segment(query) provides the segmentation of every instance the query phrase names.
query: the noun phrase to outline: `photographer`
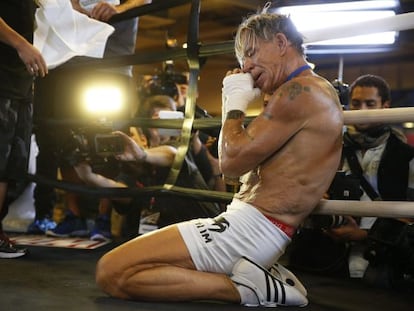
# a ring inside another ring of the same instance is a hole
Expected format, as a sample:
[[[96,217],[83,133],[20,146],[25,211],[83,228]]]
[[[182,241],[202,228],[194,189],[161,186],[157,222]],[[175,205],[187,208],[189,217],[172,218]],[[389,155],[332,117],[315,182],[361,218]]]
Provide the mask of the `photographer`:
[[[171,64],[165,71],[160,74],[155,76],[141,84],[139,93],[143,104],[139,107],[138,116],[152,118],[153,113],[151,107],[147,107],[153,102],[157,106],[157,96],[167,96],[174,100],[175,104],[173,109],[185,113],[185,104],[188,86],[187,78],[184,74],[175,72]],[[226,191],[226,186],[221,177],[218,161],[218,153],[217,148],[219,129],[211,129],[207,130],[192,132],[191,145],[196,154],[201,155],[195,159],[198,163],[196,163],[210,189],[218,191]],[[210,118],[211,116],[203,109],[196,105],[195,114],[195,118]],[[202,156],[207,156],[208,161],[197,161]],[[166,104],[167,110],[171,109],[170,105]]]
[[[364,217],[358,218],[347,216],[317,216],[320,225],[322,219],[326,221],[341,218],[340,224],[332,222],[318,226],[331,240],[331,244],[341,245],[343,251],[342,255],[347,261],[350,278],[362,278],[370,284],[388,287],[395,286],[402,277],[411,273],[414,268],[414,258],[412,248],[414,236],[409,227],[410,220],[376,218],[372,217]],[[344,175],[357,180],[361,186],[362,194],[350,199],[371,200],[400,201],[413,200],[414,176],[414,149],[406,143],[405,136],[396,127],[378,123],[349,125],[344,134],[343,162],[342,171]],[[373,75],[364,75],[354,80],[349,89],[349,106],[350,110],[375,109],[385,109],[390,108],[391,102],[390,89],[387,83],[383,78]],[[406,263],[407,269],[412,271],[397,271]],[[404,260],[397,259],[398,254],[404,254]],[[330,187],[339,191],[338,185],[334,184]],[[340,199],[331,195],[330,199]]]
[[[120,162],[121,166],[120,174],[112,178],[93,170],[93,162],[87,161],[79,161],[73,165],[80,179],[87,184],[100,187],[129,187],[158,186],[164,184],[176,156],[178,137],[170,130],[161,131],[157,128],[145,128],[142,132],[139,128],[131,127],[129,136],[122,132],[118,131],[114,133],[122,139],[122,151],[113,157]],[[129,238],[184,220],[200,217],[214,217],[221,211],[218,203],[204,202],[194,199],[175,197],[159,197],[111,198],[111,202],[116,211],[124,216],[124,234]],[[209,168],[212,176],[212,170],[197,135],[193,135],[190,149],[178,174],[176,185],[189,188],[209,189],[204,176],[198,165]],[[175,102],[171,97],[163,95],[150,96],[142,105],[143,117],[159,118],[160,111],[175,111]]]
[[[344,149],[345,159],[343,170],[348,172],[361,171],[359,178],[364,191],[361,200],[373,200],[404,201],[413,199],[414,176],[413,165],[414,149],[406,143],[406,138],[398,129],[390,125],[373,123],[375,124],[358,124],[348,127],[344,135]],[[333,238],[349,241],[353,241],[349,258],[349,264],[350,276],[358,278],[362,277],[379,285],[392,282],[390,274],[383,277],[388,279],[378,279],[379,275],[371,277],[370,274],[374,268],[363,254],[370,247],[373,225],[377,223],[386,221],[392,223],[391,220],[377,219],[373,217],[362,217],[358,223],[354,218],[350,218],[347,224],[327,231]],[[365,75],[356,79],[350,86],[350,110],[373,109],[385,109],[390,108],[391,104],[390,88],[383,78],[373,75]],[[395,223],[388,230],[388,234],[391,235],[391,230]]]
[[[218,165],[213,165],[209,157],[207,148],[202,144],[197,131],[192,134],[189,149],[185,157],[175,185],[190,188],[195,188],[208,190],[212,190],[214,186],[211,182],[216,180],[216,175],[219,171]],[[178,208],[171,209],[171,200],[167,201],[163,198],[157,198],[156,202],[161,212],[160,226],[164,226],[165,222],[172,223],[191,218],[191,213],[195,217],[202,217],[203,215],[216,215],[220,210],[219,204],[208,202],[201,202],[197,200],[186,200],[174,197],[174,205]],[[140,108],[140,117],[158,119],[163,113],[176,111],[176,103],[170,96],[164,95],[154,95],[145,99]],[[177,148],[180,143],[179,132],[155,128],[144,128],[143,131],[146,136],[149,148],[167,145]],[[147,175],[151,176],[150,185],[163,185],[170,172],[170,168],[151,167]]]
[[[116,132],[117,135],[121,137],[125,147],[124,153],[116,156],[117,160],[125,161],[126,165],[120,171],[118,175],[113,178],[104,175],[93,171],[92,164],[87,161],[81,161],[75,164],[74,168],[78,176],[85,184],[100,187],[116,188],[135,187],[140,187],[147,182],[145,176],[139,176],[138,172],[146,171],[136,166],[145,165],[153,165],[163,167],[169,167],[173,161],[176,153],[176,149],[169,146],[161,146],[144,150],[132,137],[136,138],[136,135],[131,137],[121,132]],[[110,208],[103,208],[99,209],[100,219],[110,219],[112,207],[121,215],[126,216],[123,233],[128,239],[136,236],[138,232],[138,221],[140,212],[143,207],[148,206],[148,198],[132,198],[128,197],[116,198],[107,199],[110,204]],[[110,232],[107,232],[106,238],[110,238]],[[106,233],[101,230],[101,234]],[[110,229],[110,225],[106,230]]]
[[[77,163],[74,167],[80,179],[87,184],[100,187],[137,187],[159,185],[163,184],[166,176],[174,160],[177,150],[174,146],[162,145],[144,149],[136,140],[122,132],[115,132],[124,141],[124,152],[114,157],[124,164],[124,168],[116,178],[112,179],[97,173],[93,172],[91,165],[85,161]],[[124,233],[129,238],[135,237],[138,233],[142,234],[173,223],[195,217],[214,216],[220,211],[215,203],[205,203],[190,199],[182,199],[178,197],[142,198],[111,198],[112,204],[119,214],[126,215]],[[178,177],[177,185],[188,187],[199,187],[203,184],[201,176],[193,167],[189,167],[190,163],[186,162]],[[151,219],[151,224],[146,220]]]

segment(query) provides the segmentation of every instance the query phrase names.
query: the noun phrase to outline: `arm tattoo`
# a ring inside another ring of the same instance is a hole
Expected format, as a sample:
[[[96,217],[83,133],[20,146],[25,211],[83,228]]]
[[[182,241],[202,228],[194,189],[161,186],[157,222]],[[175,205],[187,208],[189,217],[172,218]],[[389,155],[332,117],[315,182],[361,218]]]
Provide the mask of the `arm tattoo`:
[[[242,119],[244,116],[244,112],[243,112],[239,110],[232,110],[227,112],[226,119]]]
[[[243,112],[239,110],[232,110],[228,112],[227,111],[226,119],[243,119],[245,115],[244,112]],[[250,140],[254,140],[254,139],[246,130],[245,133]]]
[[[310,92],[310,87],[308,86],[303,86],[299,83],[295,82],[293,82],[286,86],[287,93],[288,91],[288,96],[290,100],[293,100],[302,93],[302,91]]]

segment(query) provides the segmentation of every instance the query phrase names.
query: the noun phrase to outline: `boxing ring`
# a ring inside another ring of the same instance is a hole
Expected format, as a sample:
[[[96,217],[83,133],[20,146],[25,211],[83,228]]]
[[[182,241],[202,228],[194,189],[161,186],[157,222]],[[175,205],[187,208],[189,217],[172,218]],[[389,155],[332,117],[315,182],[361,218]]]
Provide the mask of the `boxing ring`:
[[[29,175],[29,179],[33,182],[43,183],[57,188],[101,197],[116,196],[163,196],[174,195],[208,201],[229,202],[232,197],[232,193],[197,190],[178,187],[175,184],[185,156],[188,150],[192,130],[200,130],[212,128],[221,128],[221,118],[199,119],[194,118],[196,103],[197,83],[200,72],[200,58],[232,53],[234,49],[232,41],[203,45],[199,43],[198,35],[199,27],[199,16],[201,8],[201,1],[176,0],[165,3],[156,3],[135,8],[115,16],[108,22],[110,23],[163,10],[185,4],[190,3],[189,20],[187,38],[187,47],[149,53],[137,53],[133,55],[100,59],[92,59],[67,66],[63,65],[57,70],[75,70],[79,68],[103,68],[126,65],[135,65],[182,59],[186,60],[189,68],[189,85],[185,108],[185,116],[183,120],[154,120],[138,118],[124,121],[131,126],[146,127],[180,128],[182,133],[180,145],[169,175],[164,185],[155,187],[147,187],[143,189],[98,189],[90,187],[80,186],[55,180],[49,180],[35,174]],[[320,214],[342,214],[360,216],[406,217],[414,217],[414,203],[404,202],[373,202],[322,200],[313,213]],[[357,23],[352,26],[338,26],[316,31],[303,32],[306,44],[319,41],[352,36],[356,31],[361,35],[375,32],[390,31],[400,31],[414,28],[414,12],[375,20]],[[348,124],[376,122],[387,123],[399,123],[414,120],[414,108],[394,108],[388,109],[365,111],[344,111],[344,123]],[[41,121],[56,126],[72,126],[78,123],[72,120],[56,121],[50,119]],[[247,123],[252,118],[246,118]]]
[[[9,261],[0,266],[0,305],[2,310],[19,310],[23,311],[56,309],[63,310],[126,310],[152,310],[159,311],[182,310],[246,310],[243,306],[208,302],[180,303],[161,303],[126,301],[107,297],[97,288],[93,277],[97,260],[115,246],[112,244],[96,250],[81,252],[69,249],[59,249],[34,247],[30,249],[31,254],[26,259]],[[165,196],[178,196],[206,201],[226,203],[231,201],[233,193],[201,190],[178,187],[175,183],[185,155],[187,151],[192,130],[201,130],[221,127],[221,118],[195,119],[194,115],[196,104],[197,83],[200,72],[200,58],[233,53],[233,42],[222,42],[205,45],[200,44],[198,38],[198,22],[201,6],[199,0],[173,0],[159,2],[130,10],[114,17],[111,22],[152,13],[176,6],[190,3],[189,21],[187,47],[149,53],[137,53],[133,55],[103,59],[91,59],[67,66],[63,65],[55,70],[75,70],[155,63],[170,60],[186,60],[189,68],[189,87],[185,110],[185,118],[181,120],[153,120],[140,118],[125,120],[125,125],[145,127],[181,128],[183,139],[166,183],[160,186],[135,189],[99,188],[75,184],[59,180],[53,180],[34,174],[28,174],[29,181],[43,184],[63,190],[94,197]],[[412,293],[397,292],[383,289],[373,289],[352,280],[334,279],[298,273],[299,277],[308,288],[310,304],[304,308],[287,307],[291,310],[308,310],[321,311],[342,310],[363,311],[390,310],[397,311],[411,309],[414,302]],[[373,202],[328,200],[321,200],[313,213],[397,218],[402,217],[414,217],[414,202],[377,201]],[[371,33],[373,25],[380,30],[402,30],[414,28],[414,12],[380,21],[357,24],[352,27],[328,29],[324,32],[307,34],[308,42],[341,37],[357,32]],[[373,122],[395,123],[414,121],[414,108],[393,108],[389,109],[362,111],[344,111],[344,124],[367,123]],[[79,120],[58,120],[48,119],[39,121],[55,127],[79,126]],[[246,117],[246,124],[252,119]]]
[[[40,176],[30,175],[29,178],[35,182],[39,182],[65,190],[76,192],[99,197],[112,197],[143,196],[150,197],[155,195],[162,196],[178,196],[207,201],[222,202],[226,203],[230,202],[233,195],[232,193],[192,189],[175,186],[171,183],[160,186],[155,186],[138,189],[119,189],[109,188],[105,189],[85,186],[81,186],[62,181],[49,180]],[[397,218],[404,217],[414,217],[414,203],[410,202],[392,201],[384,201],[324,200],[323,198],[313,212],[315,214],[331,214],[361,216],[371,216]],[[367,111],[344,111],[344,124],[369,123],[400,123],[414,120],[414,108],[392,108],[390,109],[374,109]],[[186,120],[157,120],[137,119],[131,121],[131,124],[148,125],[155,127],[177,128],[190,126],[185,124]],[[193,122],[193,128],[198,129],[204,129],[214,127],[219,127],[221,124],[221,119],[217,118],[205,119],[188,120]],[[179,170],[179,162],[174,168]],[[247,118],[247,123],[252,118]]]

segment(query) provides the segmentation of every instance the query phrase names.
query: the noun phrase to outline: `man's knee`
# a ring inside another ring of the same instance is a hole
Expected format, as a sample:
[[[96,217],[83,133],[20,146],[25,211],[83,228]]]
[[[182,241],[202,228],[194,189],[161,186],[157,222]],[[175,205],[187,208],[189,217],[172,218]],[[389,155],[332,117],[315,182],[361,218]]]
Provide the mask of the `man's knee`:
[[[96,283],[100,289],[109,295],[113,297],[121,298],[125,299],[129,298],[123,293],[122,288],[122,279],[120,271],[116,271],[116,266],[110,259],[106,254],[98,261],[96,269],[96,273],[95,277]]]

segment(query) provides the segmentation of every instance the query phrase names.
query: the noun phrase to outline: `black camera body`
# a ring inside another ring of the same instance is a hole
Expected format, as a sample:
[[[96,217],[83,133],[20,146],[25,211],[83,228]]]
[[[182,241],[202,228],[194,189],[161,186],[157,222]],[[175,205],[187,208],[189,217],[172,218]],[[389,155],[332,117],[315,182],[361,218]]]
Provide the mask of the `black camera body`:
[[[381,281],[389,287],[407,287],[408,284],[412,289],[414,286],[414,224],[406,223],[397,219],[387,218],[378,218],[368,232],[367,246],[364,252],[364,258],[369,261],[369,265],[370,277],[378,281],[378,275],[382,278],[386,275],[387,279]],[[384,270],[388,272],[385,275]]]
[[[123,152],[123,144],[122,137],[114,134],[99,134],[99,133],[94,136],[94,142],[93,146],[94,154],[99,157],[111,157],[119,154]]]
[[[178,89],[177,84],[187,84],[187,77],[179,73],[170,72],[166,71],[152,77],[152,79],[139,91],[146,96],[163,95],[167,95],[175,99],[176,99],[179,94],[179,90]]]
[[[89,162],[95,165],[105,164],[109,159],[123,152],[124,148],[122,137],[112,134],[112,130],[107,128],[100,128],[92,127],[90,128],[80,128],[76,130],[71,129],[65,140],[63,140],[59,149],[59,157],[67,161],[72,166],[80,162],[85,161]]]
[[[352,174],[350,175],[345,174],[345,172],[340,171],[336,173],[336,174],[328,190],[329,199],[336,200],[359,200],[362,194],[362,191],[360,187],[360,182],[358,178]],[[311,215],[309,218],[309,226],[316,229],[326,229],[335,228],[346,224],[346,218],[341,215]]]
[[[344,216],[340,215],[311,215],[310,217],[311,227],[317,229],[330,229],[339,227],[346,224],[346,219]]]
[[[360,182],[359,178],[352,174],[347,174],[342,171],[338,171],[335,176],[329,188],[327,194],[328,192],[329,199],[336,200],[359,200],[363,193],[360,186]]]
[[[337,92],[341,105],[345,110],[348,110],[349,106],[349,85],[337,79],[331,82],[331,83]]]

